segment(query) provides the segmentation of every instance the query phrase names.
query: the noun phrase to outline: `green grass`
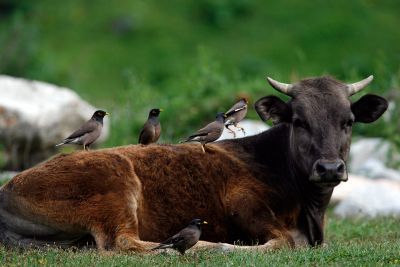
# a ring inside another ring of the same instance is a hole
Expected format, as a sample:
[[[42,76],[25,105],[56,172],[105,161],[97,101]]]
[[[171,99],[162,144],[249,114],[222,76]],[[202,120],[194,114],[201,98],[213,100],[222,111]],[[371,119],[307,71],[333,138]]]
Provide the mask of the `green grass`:
[[[239,252],[225,254],[207,251],[182,256],[165,254],[157,255],[139,255],[122,253],[110,255],[100,255],[95,251],[76,252],[52,249],[45,251],[32,250],[24,251],[8,250],[0,246],[0,266],[7,266],[300,266],[400,266],[400,218],[358,219],[343,219],[333,218],[328,221],[326,232],[327,238],[327,246],[316,248],[305,248],[292,250],[284,249],[269,253]]]

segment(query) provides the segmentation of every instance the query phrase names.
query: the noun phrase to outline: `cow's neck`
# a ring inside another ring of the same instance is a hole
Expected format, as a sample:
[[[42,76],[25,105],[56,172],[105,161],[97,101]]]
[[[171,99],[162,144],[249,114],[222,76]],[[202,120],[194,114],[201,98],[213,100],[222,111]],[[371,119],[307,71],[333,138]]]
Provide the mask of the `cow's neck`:
[[[290,126],[283,124],[275,126],[271,129],[261,134],[243,139],[241,143],[244,149],[254,156],[252,160],[256,161],[262,169],[259,174],[264,181],[277,189],[278,196],[282,198],[282,202],[289,206],[284,208],[294,209],[300,205],[300,211],[298,225],[300,229],[307,237],[310,245],[317,245],[323,242],[323,232],[324,216],[334,188],[326,188],[317,186],[308,181],[308,177],[295,168],[296,165],[290,155],[289,144]],[[277,207],[278,210],[283,207]]]

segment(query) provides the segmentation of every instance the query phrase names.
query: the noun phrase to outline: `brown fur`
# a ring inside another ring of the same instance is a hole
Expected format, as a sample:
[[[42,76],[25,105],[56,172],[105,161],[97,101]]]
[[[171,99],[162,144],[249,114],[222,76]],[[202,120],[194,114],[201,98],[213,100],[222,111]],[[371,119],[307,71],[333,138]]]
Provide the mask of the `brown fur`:
[[[278,230],[279,226],[273,213],[262,198],[268,191],[259,180],[252,177],[252,172],[243,162],[232,156],[222,146],[210,145],[207,154],[202,153],[197,145],[151,145],[146,147],[138,146],[131,146],[88,152],[75,152],[68,155],[60,155],[36,167],[19,174],[2,188],[3,200],[2,207],[20,217],[38,224],[48,226],[64,233],[89,233],[93,236],[99,248],[113,248],[143,250],[140,240],[159,242],[178,230],[195,216],[210,221],[211,227],[204,227],[203,239],[217,242],[231,242],[236,241],[229,231],[230,220],[234,220],[240,228],[246,229],[247,235],[263,242],[275,237],[286,236]],[[259,227],[266,228],[265,235],[260,235]]]

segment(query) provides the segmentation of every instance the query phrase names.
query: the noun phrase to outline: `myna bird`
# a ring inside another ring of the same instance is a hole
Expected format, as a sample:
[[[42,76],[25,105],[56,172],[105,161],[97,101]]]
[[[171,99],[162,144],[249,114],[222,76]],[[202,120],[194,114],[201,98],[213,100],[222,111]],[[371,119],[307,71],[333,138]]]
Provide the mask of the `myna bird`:
[[[152,109],[149,113],[148,119],[144,125],[140,133],[139,139],[139,143],[145,145],[152,143],[156,143],[159,138],[161,133],[161,126],[159,120],[159,114],[164,110],[160,109]]]
[[[245,129],[237,125],[241,120],[243,120],[247,113],[247,106],[248,102],[246,98],[242,98],[236,103],[226,112],[225,127],[233,134],[234,138],[236,137],[236,133],[228,127],[232,125],[237,128],[240,128],[244,135],[245,133]]]
[[[84,150],[87,150],[92,143],[97,140],[101,133],[103,125],[103,117],[110,114],[101,110],[97,110],[93,115],[89,121],[82,125],[79,129],[74,132],[60,143],[55,146],[60,146],[66,144],[74,144],[83,145]]]
[[[207,222],[200,219],[193,219],[188,226],[170,238],[161,243],[160,245],[151,250],[171,248],[179,251],[183,256],[184,252],[194,246],[199,240],[201,235],[201,226],[204,224],[208,224]]]
[[[216,120],[210,123],[196,132],[196,133],[190,136],[185,140],[182,142],[188,142],[193,141],[200,142],[203,151],[205,154],[205,144],[212,142],[218,139],[222,134],[224,126],[225,119],[226,117],[225,113],[220,112],[216,116]]]

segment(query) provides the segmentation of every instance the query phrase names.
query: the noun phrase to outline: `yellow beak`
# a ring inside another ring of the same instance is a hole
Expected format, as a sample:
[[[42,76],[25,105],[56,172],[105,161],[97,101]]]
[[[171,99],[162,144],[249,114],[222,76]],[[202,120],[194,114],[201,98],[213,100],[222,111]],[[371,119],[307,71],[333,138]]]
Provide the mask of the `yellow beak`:
[[[207,221],[203,221],[203,224],[208,224],[208,222]]]
[[[163,109],[159,109],[160,113],[161,112],[165,111]]]
[[[106,112],[105,115],[110,115],[110,113]]]

